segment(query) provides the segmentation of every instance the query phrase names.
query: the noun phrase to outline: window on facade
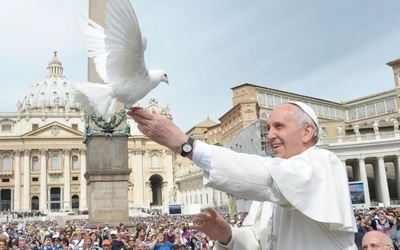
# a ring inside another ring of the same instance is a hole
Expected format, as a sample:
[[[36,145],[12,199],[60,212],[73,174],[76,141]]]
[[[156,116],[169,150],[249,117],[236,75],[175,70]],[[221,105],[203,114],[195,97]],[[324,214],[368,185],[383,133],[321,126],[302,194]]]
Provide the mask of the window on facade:
[[[159,168],[159,159],[158,155],[153,155],[151,159],[152,161],[152,167],[155,168]]]
[[[2,124],[1,128],[2,132],[11,132],[12,128],[12,125],[10,124]]]
[[[33,156],[32,161],[32,171],[38,171],[39,169],[38,157],[37,156]]]
[[[262,112],[261,115],[261,119],[267,120],[267,118],[268,118],[266,113],[264,112]]]
[[[60,159],[58,155],[53,155],[52,158],[52,165],[51,165],[53,169],[60,169]]]
[[[200,204],[203,204],[203,197],[201,193],[200,196]]]
[[[39,181],[38,177],[33,177],[32,180],[32,182],[38,182]]]
[[[72,169],[79,169],[78,160],[78,156],[74,155],[73,157],[72,155]]]
[[[261,92],[258,92],[258,101],[259,105],[264,106],[266,106],[265,94]]]
[[[356,110],[354,109],[350,109],[349,112],[349,119],[351,120],[355,120],[356,118]]]
[[[2,160],[2,170],[5,171],[11,171],[11,161],[9,156],[4,156]]]
[[[323,109],[322,105],[317,105],[317,110],[315,110],[318,116],[319,115],[323,115]]]
[[[267,94],[267,106],[270,107],[274,107],[274,102],[273,95],[271,94]]]
[[[5,182],[10,182],[10,179],[9,178],[6,178],[2,179],[3,184]]]
[[[79,180],[78,176],[73,176],[72,179],[74,181],[78,181]]]
[[[385,104],[382,100],[381,102],[376,103],[376,108],[377,114],[380,114],[385,112]]]
[[[71,125],[72,129],[77,130],[78,130],[78,124],[73,124]]]
[[[75,195],[73,195],[72,198],[72,209],[79,209],[79,196]]]
[[[274,100],[275,106],[279,106],[282,102],[281,96],[274,96]]]
[[[208,198],[208,194],[206,194],[206,203],[207,205],[209,201]]]
[[[367,116],[371,116],[375,115],[375,106],[374,104],[370,104],[366,106],[366,108]]]
[[[385,101],[386,105],[386,108],[387,112],[395,111],[396,109],[395,101],[394,99],[390,99]]]
[[[329,117],[329,108],[327,106],[323,106],[323,116],[328,117]]]
[[[39,128],[39,124],[32,124],[32,131],[37,130]]]
[[[331,107],[329,109],[329,115],[331,118],[335,118],[335,109]]]
[[[358,119],[366,117],[366,115],[365,106],[361,106],[363,107],[358,107],[357,110],[357,115]]]

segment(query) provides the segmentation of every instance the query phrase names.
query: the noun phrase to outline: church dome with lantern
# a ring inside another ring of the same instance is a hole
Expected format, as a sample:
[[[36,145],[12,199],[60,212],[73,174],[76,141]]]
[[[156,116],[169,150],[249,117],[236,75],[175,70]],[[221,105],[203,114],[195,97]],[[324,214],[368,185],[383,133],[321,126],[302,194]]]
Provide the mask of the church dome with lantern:
[[[49,63],[47,76],[39,82],[34,84],[22,101],[18,101],[17,106],[19,112],[23,113],[28,112],[32,113],[37,112],[77,112],[81,111],[81,106],[79,103],[75,102],[72,93],[72,88],[70,83],[67,78],[63,74],[63,69],[61,61],[58,60],[57,55],[57,51],[54,51],[54,55],[52,60]]]

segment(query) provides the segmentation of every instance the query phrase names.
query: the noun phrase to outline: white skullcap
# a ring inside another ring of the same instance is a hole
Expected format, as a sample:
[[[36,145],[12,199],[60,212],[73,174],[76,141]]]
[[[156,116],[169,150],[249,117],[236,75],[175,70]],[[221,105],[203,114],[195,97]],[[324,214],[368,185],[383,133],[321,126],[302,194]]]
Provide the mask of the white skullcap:
[[[312,108],[302,102],[296,101],[289,101],[286,103],[290,103],[295,105],[301,108],[314,122],[318,130],[319,126],[318,119],[316,114]]]

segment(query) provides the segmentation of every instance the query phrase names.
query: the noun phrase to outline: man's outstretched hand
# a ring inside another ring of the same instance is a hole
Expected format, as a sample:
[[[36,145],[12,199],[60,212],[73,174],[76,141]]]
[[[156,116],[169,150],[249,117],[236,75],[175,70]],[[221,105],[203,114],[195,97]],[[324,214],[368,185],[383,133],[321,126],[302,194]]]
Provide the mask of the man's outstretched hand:
[[[126,113],[133,118],[137,122],[139,130],[145,135],[154,141],[160,144],[169,148],[175,152],[180,154],[182,144],[188,140],[188,136],[184,133],[169,119],[161,115],[151,113],[146,111],[139,107],[134,107]]]

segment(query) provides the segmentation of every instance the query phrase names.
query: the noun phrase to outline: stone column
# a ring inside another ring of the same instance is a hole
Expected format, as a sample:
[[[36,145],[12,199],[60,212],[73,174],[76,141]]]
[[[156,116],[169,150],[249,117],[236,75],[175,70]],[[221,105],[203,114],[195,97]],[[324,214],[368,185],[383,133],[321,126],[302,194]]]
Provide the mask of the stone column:
[[[46,206],[47,211],[51,211],[51,203],[48,202],[51,201],[51,189],[49,186],[47,189],[47,197],[48,201],[47,199],[48,203],[47,201]]]
[[[30,150],[24,150],[24,171],[23,186],[23,190],[22,209],[24,211],[29,211],[30,209]]]
[[[379,156],[377,159],[378,165],[378,180],[377,180],[379,185],[376,186],[381,190],[377,190],[380,195],[379,199],[380,197],[381,202],[383,202],[385,207],[391,206],[390,205],[390,198],[388,186],[386,173],[385,169],[383,156]]]
[[[11,194],[11,201],[13,201],[15,196],[15,194],[14,196],[15,190],[12,189],[10,190]],[[10,209],[11,211],[15,211],[15,208],[13,203],[10,204]]]
[[[134,193],[134,198],[135,204],[140,204],[145,207],[144,196],[144,181],[143,183],[144,177],[144,173],[143,158],[144,150],[140,149],[134,149],[133,152],[133,173]]]
[[[360,181],[362,181],[364,186],[365,202],[368,208],[370,205],[370,197],[368,180],[367,175],[365,163],[365,159],[363,158],[358,158],[359,169],[360,175]]]
[[[169,207],[168,205],[172,203],[175,203],[174,199],[175,197],[174,192],[174,188],[173,161],[172,157],[173,153],[170,149],[166,149],[165,152],[166,157],[165,158],[165,164],[167,175],[167,188],[166,186],[167,192],[163,193],[165,200],[166,201],[161,204],[164,204],[164,211],[168,212],[169,211]]]
[[[47,162],[47,150],[45,149],[43,149],[39,152],[41,152],[40,169],[40,190],[39,209],[41,211],[47,213],[47,198],[47,168],[46,170]]]
[[[80,174],[81,172],[80,179],[80,189],[81,187],[79,206],[81,211],[86,210],[88,209],[87,204],[87,189],[85,175],[84,177],[86,170],[86,155],[87,151],[85,150],[80,150],[81,156],[81,161]]]
[[[14,167],[14,189],[15,193],[13,201],[13,210],[16,211],[20,211],[21,209],[21,151],[19,150],[15,150],[14,153],[14,160],[15,158]]]
[[[71,179],[70,168],[71,170],[70,161],[70,156],[71,150],[69,149],[65,149],[64,152],[64,199],[60,200],[65,202],[61,204],[65,205],[64,206],[64,209],[69,210],[71,209]]]
[[[396,155],[395,159],[394,160],[395,177],[396,183],[396,188],[398,196],[400,196],[400,155]]]

